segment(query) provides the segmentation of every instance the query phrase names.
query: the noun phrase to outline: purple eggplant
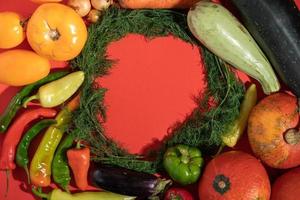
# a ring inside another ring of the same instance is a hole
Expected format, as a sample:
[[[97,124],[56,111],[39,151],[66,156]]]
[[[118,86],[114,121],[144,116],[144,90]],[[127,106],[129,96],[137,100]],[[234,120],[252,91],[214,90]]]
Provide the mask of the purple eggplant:
[[[152,174],[144,173],[126,169],[124,168],[106,165],[102,165],[98,164],[91,172],[92,182],[98,187],[105,190],[120,194],[137,197],[137,199],[153,199],[157,198],[163,194],[167,188],[171,185],[172,181],[160,178]]]

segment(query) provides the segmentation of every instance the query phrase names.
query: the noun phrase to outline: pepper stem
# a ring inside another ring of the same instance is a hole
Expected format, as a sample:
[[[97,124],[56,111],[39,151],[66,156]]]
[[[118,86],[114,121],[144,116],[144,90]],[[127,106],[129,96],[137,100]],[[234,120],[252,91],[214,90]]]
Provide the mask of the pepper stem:
[[[6,189],[4,197],[6,198],[8,194],[9,190],[9,178],[10,174],[8,169],[6,169]]]
[[[24,169],[27,176],[27,181],[29,185],[31,183],[29,173],[28,166],[26,166],[28,165],[24,166]]]
[[[217,152],[213,157],[217,157],[223,150],[226,145],[223,143],[222,143],[219,148]]]
[[[36,196],[41,198],[44,199],[49,199],[49,194],[47,194],[43,193],[40,189],[40,192],[38,189],[37,191],[35,187],[32,187],[32,191],[35,196],[36,194]]]
[[[77,141],[76,145],[76,149],[80,149],[81,148],[81,144],[80,141]]]
[[[34,95],[30,97],[29,96],[26,100],[25,98],[25,101],[24,101],[22,106],[25,108],[27,108],[27,104],[33,100],[39,99],[39,97],[36,93],[36,95]]]

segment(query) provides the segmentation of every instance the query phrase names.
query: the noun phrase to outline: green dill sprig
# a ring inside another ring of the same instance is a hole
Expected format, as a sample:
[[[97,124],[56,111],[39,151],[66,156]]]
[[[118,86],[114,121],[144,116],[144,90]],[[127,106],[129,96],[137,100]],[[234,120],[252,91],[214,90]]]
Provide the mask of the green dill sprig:
[[[156,156],[154,160],[150,160],[140,156],[130,154],[120,147],[112,140],[106,137],[104,130],[99,119],[105,119],[105,106],[103,102],[106,89],[102,88],[95,84],[95,79],[100,76],[106,75],[108,71],[113,65],[114,61],[109,59],[106,51],[109,44],[122,38],[131,33],[140,34],[149,39],[159,37],[172,35],[177,38],[195,45],[198,45],[195,39],[190,35],[186,21],[186,14],[170,10],[129,10],[114,8],[110,8],[105,13],[100,22],[89,27],[89,37],[85,47],[80,55],[71,62],[72,67],[85,72],[85,80],[82,86],[80,107],[73,115],[74,124],[77,129],[75,136],[78,139],[86,140],[90,143],[93,156],[93,160],[102,162],[108,164],[116,165],[130,169],[152,173],[157,172],[161,167],[162,157],[165,149],[176,144],[184,144],[201,148],[201,150],[207,150],[221,145],[221,136],[238,116],[240,104],[244,93],[244,87],[223,61],[218,58],[206,49],[199,46],[199,50],[202,50],[203,60],[205,64],[207,84],[207,88],[202,98],[199,97],[199,107],[193,111],[186,121],[176,127],[171,135],[166,137],[160,150],[156,152]],[[212,100],[216,105],[210,109]]]

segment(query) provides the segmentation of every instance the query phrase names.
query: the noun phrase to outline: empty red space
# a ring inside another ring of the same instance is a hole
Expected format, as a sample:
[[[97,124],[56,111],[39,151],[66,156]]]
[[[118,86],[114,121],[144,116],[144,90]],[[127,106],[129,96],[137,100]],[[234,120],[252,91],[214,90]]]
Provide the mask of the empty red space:
[[[104,125],[107,135],[113,138],[121,145],[133,153],[139,153],[156,144],[157,140],[161,140],[176,122],[182,122],[191,112],[196,106],[195,101],[204,85],[204,75],[198,48],[172,37],[157,38],[152,40],[146,40],[143,36],[135,35],[130,35],[118,42],[111,44],[108,50],[108,56],[118,61],[110,71],[109,75],[98,80],[101,86],[108,89],[105,98],[105,104],[107,107],[107,120]]]

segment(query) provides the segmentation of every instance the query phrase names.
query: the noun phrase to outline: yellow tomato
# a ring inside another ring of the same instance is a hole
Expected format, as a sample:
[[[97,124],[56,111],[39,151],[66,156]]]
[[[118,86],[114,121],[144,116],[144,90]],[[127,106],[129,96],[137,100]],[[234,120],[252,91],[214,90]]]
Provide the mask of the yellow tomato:
[[[34,50],[40,55],[47,57],[48,59],[55,60],[64,61],[72,59],[78,55],[81,51],[87,39],[87,31],[86,26],[84,22],[80,16],[71,8],[67,6],[61,4],[55,3],[46,3],[38,7],[31,17],[28,23],[27,28],[27,38],[29,43]]]
[[[38,55],[35,52],[27,50],[20,50],[11,50],[0,53],[0,83],[1,83],[13,86],[23,86],[28,84],[33,83],[45,77],[49,74],[51,65],[49,61],[45,58]]]
[[[17,13],[11,12],[0,12],[0,48],[5,48],[3,49],[11,48],[15,47],[22,43],[25,37],[25,34],[22,25],[21,18]]]

